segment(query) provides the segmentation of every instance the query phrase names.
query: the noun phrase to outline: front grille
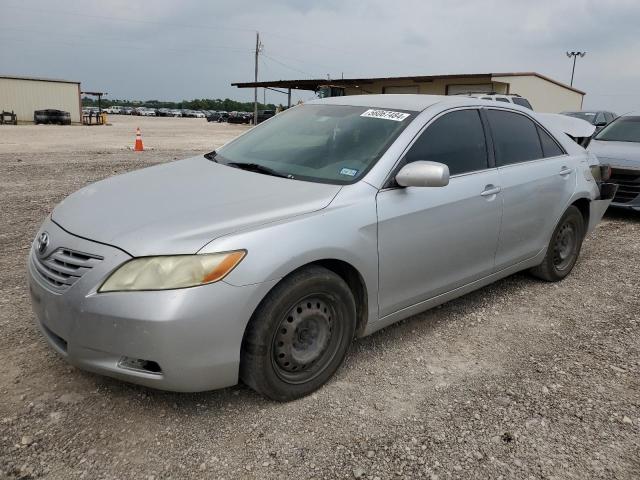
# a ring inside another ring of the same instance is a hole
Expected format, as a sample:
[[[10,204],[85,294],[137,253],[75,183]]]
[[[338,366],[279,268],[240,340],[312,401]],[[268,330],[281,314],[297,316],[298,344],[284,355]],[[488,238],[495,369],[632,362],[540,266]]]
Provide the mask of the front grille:
[[[42,259],[34,250],[31,256],[33,265],[38,274],[52,287],[57,291],[63,291],[67,289],[83,276],[83,275],[104,259],[100,256],[78,252],[65,248],[59,248]]]
[[[628,203],[636,199],[640,194],[640,170],[630,170],[614,168],[613,167],[610,182],[620,185],[613,201],[615,203]]]

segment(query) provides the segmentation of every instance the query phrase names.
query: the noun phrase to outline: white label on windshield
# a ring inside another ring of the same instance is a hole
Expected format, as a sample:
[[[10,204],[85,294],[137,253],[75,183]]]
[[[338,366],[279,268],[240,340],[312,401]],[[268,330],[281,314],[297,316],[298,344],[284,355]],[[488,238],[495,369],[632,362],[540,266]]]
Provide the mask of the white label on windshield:
[[[361,114],[361,117],[377,118],[395,121],[401,122],[405,119],[410,116],[410,114],[401,112],[382,110],[374,109],[370,109]]]

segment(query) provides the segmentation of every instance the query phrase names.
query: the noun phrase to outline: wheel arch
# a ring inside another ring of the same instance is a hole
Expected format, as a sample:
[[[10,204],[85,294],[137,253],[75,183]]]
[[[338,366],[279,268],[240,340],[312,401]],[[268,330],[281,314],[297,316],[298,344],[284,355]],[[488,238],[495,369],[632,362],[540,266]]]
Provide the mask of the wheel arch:
[[[294,273],[300,270],[314,265],[323,267],[331,271],[343,279],[353,294],[356,305],[356,328],[355,337],[361,336],[364,332],[369,319],[369,294],[367,286],[363,276],[357,268],[350,263],[346,261],[334,258],[324,258],[311,261],[297,267],[286,274],[274,285],[269,289],[255,308],[251,318],[253,318],[265,299],[273,290],[279,284]],[[249,323],[248,321],[245,329],[245,333]]]
[[[576,207],[581,213],[583,217],[585,229],[585,234],[587,228],[589,224],[590,216],[590,204],[591,200],[585,197],[581,197],[573,201],[571,205]]]

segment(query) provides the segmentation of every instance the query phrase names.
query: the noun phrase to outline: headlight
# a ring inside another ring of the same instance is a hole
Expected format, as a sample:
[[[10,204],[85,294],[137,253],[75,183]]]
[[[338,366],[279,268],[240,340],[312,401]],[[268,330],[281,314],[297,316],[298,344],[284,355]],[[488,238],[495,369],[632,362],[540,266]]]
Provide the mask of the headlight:
[[[98,292],[121,291],[177,289],[211,283],[221,280],[239,264],[246,254],[244,250],[230,252],[207,254],[164,256],[135,258],[125,263],[109,276],[100,288]]]

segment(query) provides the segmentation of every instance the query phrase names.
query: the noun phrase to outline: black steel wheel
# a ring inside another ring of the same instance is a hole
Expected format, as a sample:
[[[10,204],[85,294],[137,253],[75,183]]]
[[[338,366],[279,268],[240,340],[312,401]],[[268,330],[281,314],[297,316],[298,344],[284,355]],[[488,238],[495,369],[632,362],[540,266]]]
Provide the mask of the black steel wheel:
[[[332,271],[318,266],[310,266],[292,273],[276,286],[261,303],[249,324],[243,340],[240,372],[242,381],[255,390],[275,400],[284,401],[305,396],[323,385],[334,373],[343,361],[355,332],[356,312],[354,297],[345,281]]]
[[[578,208],[574,206],[570,206],[564,214],[555,229],[551,237],[544,260],[540,265],[531,269],[531,273],[535,276],[546,281],[555,282],[563,279],[571,272],[577,261],[580,252],[585,230],[585,223],[582,214]]]

